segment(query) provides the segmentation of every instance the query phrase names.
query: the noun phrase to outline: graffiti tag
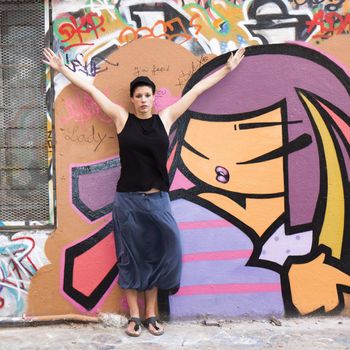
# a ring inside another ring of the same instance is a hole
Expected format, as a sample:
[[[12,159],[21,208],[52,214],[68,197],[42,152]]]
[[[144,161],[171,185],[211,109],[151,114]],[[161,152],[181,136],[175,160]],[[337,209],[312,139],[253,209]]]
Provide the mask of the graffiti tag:
[[[22,237],[18,238],[14,238],[7,244],[2,244],[0,251],[0,291],[2,295],[0,298],[0,309],[5,305],[6,298],[4,296],[4,290],[8,296],[15,297],[17,302],[17,308],[21,309],[23,301],[22,299],[22,295],[27,293],[31,277],[37,272],[37,268],[29,256],[35,247],[35,243],[33,239],[28,237]]]
[[[191,68],[187,71],[184,72],[183,69],[180,73],[179,77],[177,78],[177,82],[176,86],[178,86],[181,88],[183,88],[186,83],[191,77],[194,72],[195,72],[207,62],[208,62],[209,58],[207,56],[203,55],[201,55],[196,61],[192,61],[191,66]]]
[[[297,7],[297,8],[303,5],[305,5],[311,8],[313,8],[322,5],[324,6],[324,10],[329,11],[336,11],[340,9],[345,1],[346,0],[289,0],[293,6]]]
[[[180,45],[186,42],[192,38],[192,35],[188,33],[185,27],[180,18],[176,17],[168,21],[159,20],[155,22],[152,27],[148,27],[144,26],[139,28],[127,27],[120,32],[119,39],[120,44],[125,44],[137,39],[138,37],[147,38],[164,38],[169,40],[173,40],[176,38],[183,38],[183,41],[178,43]]]
[[[331,36],[340,34],[349,33],[350,29],[350,13],[343,15],[335,12],[331,12],[327,13],[323,10],[319,10],[314,16],[312,20],[306,22],[307,26],[307,32],[309,33],[315,29],[318,25],[320,28],[320,33],[314,36],[314,38],[319,38],[326,39]]]
[[[64,52],[75,46],[88,45],[93,45],[94,43],[84,41],[83,35],[86,34],[94,33],[97,40],[99,37],[98,32],[100,29],[103,33],[106,30],[103,28],[104,20],[104,16],[99,16],[96,12],[91,12],[80,18],[79,24],[74,16],[69,16],[69,22],[65,22],[60,24],[58,28],[58,33],[64,38],[60,41],[63,43],[69,42],[74,40],[78,40],[78,42],[72,42],[69,46],[64,47]]]
[[[67,54],[66,59],[69,63],[70,64],[66,64],[66,67],[70,69],[71,71],[75,72],[77,71],[82,72],[87,76],[95,77],[97,74],[105,71],[108,70],[108,67],[101,69],[96,62],[97,59],[104,61],[108,64],[114,66],[114,67],[119,66],[119,63],[113,63],[100,56],[97,56],[91,59],[90,62],[84,62],[84,54],[80,53],[75,58],[69,61],[68,56]]]
[[[102,110],[89,94],[85,92],[81,93],[78,99],[69,97],[65,98],[65,102],[64,104],[67,111],[66,115],[62,116],[62,121],[65,122],[72,120],[84,123],[92,119],[92,118],[96,118],[101,121],[105,123],[112,123],[111,118],[104,114]]]
[[[144,66],[135,66],[134,69],[134,73],[132,73],[136,76],[140,76],[142,74],[151,74],[154,76],[161,73],[168,72],[169,72],[170,68],[170,66],[169,65],[163,66],[158,66],[154,64],[150,67]]]
[[[94,151],[95,153],[102,143],[108,139],[114,139],[114,136],[108,136],[107,133],[101,133],[96,131],[94,125],[92,125],[90,130],[87,134],[85,131],[81,131],[78,126],[73,127],[70,131],[70,129],[65,129],[61,128],[60,130],[65,133],[65,137],[64,135],[65,140],[73,142],[81,143],[96,144],[96,148],[95,146]]]

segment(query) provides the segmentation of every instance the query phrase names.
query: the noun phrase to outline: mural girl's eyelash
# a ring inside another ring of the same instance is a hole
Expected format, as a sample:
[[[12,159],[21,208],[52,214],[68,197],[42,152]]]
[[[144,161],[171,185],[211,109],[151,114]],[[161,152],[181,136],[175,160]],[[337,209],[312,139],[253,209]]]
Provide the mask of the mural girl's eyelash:
[[[203,154],[201,153],[189,144],[184,140],[183,142],[183,146],[194,153],[201,157],[206,159],[209,160],[209,158]]]
[[[236,163],[237,165],[252,164],[266,161],[278,158],[300,150],[307,147],[312,143],[312,137],[308,134],[304,133],[295,139],[291,141],[287,144],[280,147],[264,154],[253,159],[243,162]]]
[[[290,124],[295,124],[302,123],[302,120],[295,120],[297,121],[281,122],[265,122],[251,123],[247,123],[239,124],[238,127],[241,130],[245,130],[250,129],[267,127],[274,126]]]

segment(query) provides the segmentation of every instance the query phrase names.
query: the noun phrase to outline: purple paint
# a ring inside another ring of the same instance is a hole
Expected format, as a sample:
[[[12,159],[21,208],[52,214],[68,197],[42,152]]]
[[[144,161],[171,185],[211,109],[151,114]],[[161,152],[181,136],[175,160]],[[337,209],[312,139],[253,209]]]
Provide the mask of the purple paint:
[[[104,170],[100,170],[99,172],[89,174],[79,175],[79,195],[82,202],[90,209],[94,211],[100,209],[114,201],[115,191],[117,181],[120,175],[120,168],[114,168],[116,167]]]
[[[181,318],[190,318],[203,316],[236,317],[249,316],[249,318],[256,317],[263,317],[269,315],[282,316],[284,307],[282,298],[280,292],[270,292],[266,293],[256,293],[234,294],[223,294],[217,295],[213,294],[193,296],[173,296],[170,300],[170,312],[172,319]]]

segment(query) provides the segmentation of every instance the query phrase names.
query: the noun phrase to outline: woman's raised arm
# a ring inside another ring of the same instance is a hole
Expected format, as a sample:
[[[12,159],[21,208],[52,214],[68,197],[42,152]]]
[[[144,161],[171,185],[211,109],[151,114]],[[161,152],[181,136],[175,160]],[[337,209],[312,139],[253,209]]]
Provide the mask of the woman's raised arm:
[[[127,116],[128,112],[121,106],[113,102],[98,89],[88,81],[73,72],[65,66],[63,58],[60,52],[57,56],[50,48],[46,48],[42,51],[46,59],[42,61],[47,64],[52,68],[58,72],[62,73],[65,77],[75,85],[91,95],[91,96],[103,111],[107,115],[117,124],[117,120]]]
[[[230,72],[236,68],[243,58],[245,49],[241,47],[233,56],[232,52],[231,55],[224,66],[212,74],[195,84],[191,90],[190,90],[176,102],[170,106],[166,108],[159,113],[162,119],[164,124],[170,129],[171,125],[186,111],[199,95],[208,89],[213,86],[221,80]]]

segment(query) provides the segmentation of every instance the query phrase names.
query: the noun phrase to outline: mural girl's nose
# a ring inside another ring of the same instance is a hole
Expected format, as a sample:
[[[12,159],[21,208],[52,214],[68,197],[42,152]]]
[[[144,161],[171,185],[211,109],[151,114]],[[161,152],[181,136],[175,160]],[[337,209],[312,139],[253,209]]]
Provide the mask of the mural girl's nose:
[[[229,172],[227,169],[221,166],[217,166],[215,169],[216,175],[217,173],[216,180],[222,183],[226,183],[228,182],[230,177]]]

